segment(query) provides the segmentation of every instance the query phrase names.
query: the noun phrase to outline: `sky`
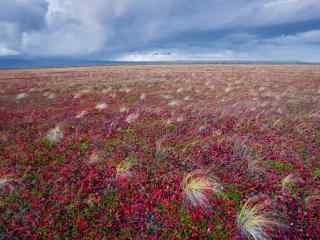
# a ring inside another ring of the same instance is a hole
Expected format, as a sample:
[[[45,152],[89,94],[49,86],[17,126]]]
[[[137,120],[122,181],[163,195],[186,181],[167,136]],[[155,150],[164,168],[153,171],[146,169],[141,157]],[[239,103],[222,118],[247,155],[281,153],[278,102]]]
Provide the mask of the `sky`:
[[[199,1],[185,0],[0,0],[0,59],[53,59],[57,58],[74,59],[126,61],[146,61],[207,60],[218,61],[222,60],[267,61],[293,61],[320,62],[320,0],[203,0]]]

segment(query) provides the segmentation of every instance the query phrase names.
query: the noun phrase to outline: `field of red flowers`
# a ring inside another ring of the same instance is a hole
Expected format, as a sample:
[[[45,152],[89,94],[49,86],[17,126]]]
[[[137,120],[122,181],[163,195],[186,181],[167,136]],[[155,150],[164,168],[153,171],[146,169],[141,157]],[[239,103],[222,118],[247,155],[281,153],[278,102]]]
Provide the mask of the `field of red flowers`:
[[[231,239],[235,240],[246,239],[266,240],[271,239],[320,239],[320,65],[199,65],[142,65],[30,70],[0,70],[0,239]]]

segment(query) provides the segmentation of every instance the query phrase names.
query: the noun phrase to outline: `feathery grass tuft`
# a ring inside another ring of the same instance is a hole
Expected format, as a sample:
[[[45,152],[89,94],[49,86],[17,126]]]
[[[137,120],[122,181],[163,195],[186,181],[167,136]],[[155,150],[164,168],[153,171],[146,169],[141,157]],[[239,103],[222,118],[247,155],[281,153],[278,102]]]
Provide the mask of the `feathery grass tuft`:
[[[57,125],[57,126],[49,131],[46,137],[47,140],[51,143],[56,143],[63,139],[64,135],[63,131],[59,125]]]
[[[28,95],[27,93],[21,93],[16,96],[16,100],[20,100],[25,98],[29,96]]]
[[[276,227],[281,225],[277,220],[273,219],[270,215],[270,211],[265,210],[267,205],[265,201],[261,203],[256,202],[257,198],[253,197],[253,198],[248,199],[242,207],[240,212],[237,217],[237,223],[241,231],[241,233],[245,235],[248,239],[261,240],[267,240],[272,239],[270,233]]]
[[[8,175],[6,176],[4,176],[0,177],[0,190],[6,187],[9,187],[10,190],[14,189],[13,188],[12,182],[16,181],[15,180],[12,176]]]
[[[107,108],[109,106],[105,103],[98,103],[95,108],[98,110],[103,110]]]
[[[140,95],[140,99],[141,101],[145,100],[146,96],[146,94],[144,93]]]
[[[126,119],[126,122],[131,123],[138,119],[140,115],[139,113],[132,113],[128,115]]]
[[[202,170],[197,170],[187,174],[183,180],[182,185],[183,192],[186,199],[193,207],[209,208],[209,195],[213,193],[218,194],[222,194],[223,187],[219,183],[214,176],[210,176]]]
[[[84,111],[86,110],[82,111],[78,114],[76,116],[77,119],[83,118],[84,116],[88,114],[88,111]]]
[[[246,139],[244,140],[236,139],[234,143],[233,150],[234,155],[238,157],[243,160],[246,160],[247,162],[248,171],[252,174],[261,174],[265,171],[264,170],[262,166],[261,156],[251,147],[247,144],[247,140]]]
[[[304,180],[300,177],[294,174],[290,174],[283,179],[282,179],[281,183],[282,189],[282,193],[286,195],[290,195],[297,196],[297,194],[301,191],[301,187],[304,183]]]

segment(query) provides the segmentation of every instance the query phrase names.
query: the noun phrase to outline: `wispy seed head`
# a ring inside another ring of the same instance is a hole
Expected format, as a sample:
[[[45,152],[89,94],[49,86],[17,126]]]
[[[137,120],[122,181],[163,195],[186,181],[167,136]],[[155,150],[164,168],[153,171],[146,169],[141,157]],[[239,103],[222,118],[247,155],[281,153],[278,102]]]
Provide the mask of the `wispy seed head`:
[[[213,193],[217,194],[221,194],[223,189],[222,187],[218,182],[215,177],[211,176],[208,176],[204,171],[198,170],[187,174],[183,180],[182,185],[183,192],[187,201],[194,207],[208,208],[209,206],[209,200],[208,195]]]

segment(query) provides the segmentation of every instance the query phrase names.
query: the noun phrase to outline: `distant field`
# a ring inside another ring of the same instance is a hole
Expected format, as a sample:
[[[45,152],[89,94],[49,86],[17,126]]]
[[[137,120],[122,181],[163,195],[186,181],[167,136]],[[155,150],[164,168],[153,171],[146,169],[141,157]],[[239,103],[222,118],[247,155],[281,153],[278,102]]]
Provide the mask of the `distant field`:
[[[177,65],[134,65],[24,70],[0,70],[0,239],[249,239],[255,233],[262,239],[320,239],[320,65],[219,65],[183,64]]]

